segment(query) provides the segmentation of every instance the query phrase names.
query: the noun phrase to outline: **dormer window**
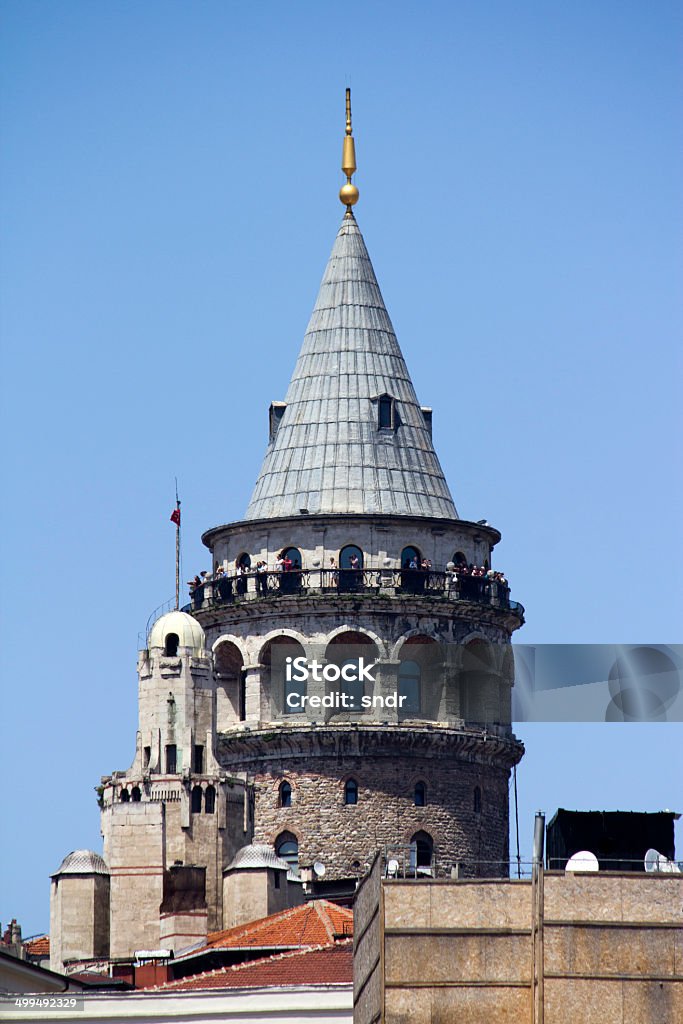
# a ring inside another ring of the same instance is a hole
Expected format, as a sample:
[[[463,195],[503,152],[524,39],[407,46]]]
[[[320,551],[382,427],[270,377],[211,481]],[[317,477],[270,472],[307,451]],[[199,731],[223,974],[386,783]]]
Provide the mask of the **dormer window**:
[[[378,397],[378,429],[383,430],[394,430],[396,427],[396,420],[395,401],[389,394],[384,394]]]

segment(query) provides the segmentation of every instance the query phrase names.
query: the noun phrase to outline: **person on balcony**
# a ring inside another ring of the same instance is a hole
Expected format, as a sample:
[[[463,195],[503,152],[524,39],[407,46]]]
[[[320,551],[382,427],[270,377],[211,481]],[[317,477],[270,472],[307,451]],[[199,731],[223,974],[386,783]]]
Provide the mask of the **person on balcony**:
[[[257,591],[261,594],[266,594],[268,589],[268,578],[267,574],[268,570],[267,563],[260,559],[257,563],[255,568],[256,572]]]
[[[237,564],[237,571],[236,590],[238,595],[242,595],[246,594],[248,585],[248,570],[246,565],[242,564]]]

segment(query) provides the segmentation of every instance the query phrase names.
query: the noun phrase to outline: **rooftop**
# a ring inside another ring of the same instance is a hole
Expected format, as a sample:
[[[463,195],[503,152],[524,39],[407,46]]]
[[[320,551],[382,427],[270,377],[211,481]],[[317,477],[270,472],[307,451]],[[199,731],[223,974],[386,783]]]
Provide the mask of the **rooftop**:
[[[50,953],[50,942],[48,934],[27,940],[25,944],[26,953],[30,956],[37,957],[48,957]]]
[[[206,944],[188,954],[194,957],[211,950],[255,948],[270,949],[289,949],[296,947],[333,943],[341,937],[353,935],[353,912],[322,898],[252,922],[209,934]]]
[[[275,986],[281,987],[305,985],[340,984],[353,984],[353,944],[349,939],[332,945],[326,944],[277,954],[264,958],[217,969],[174,981],[155,987],[155,991],[191,991],[211,989]]]

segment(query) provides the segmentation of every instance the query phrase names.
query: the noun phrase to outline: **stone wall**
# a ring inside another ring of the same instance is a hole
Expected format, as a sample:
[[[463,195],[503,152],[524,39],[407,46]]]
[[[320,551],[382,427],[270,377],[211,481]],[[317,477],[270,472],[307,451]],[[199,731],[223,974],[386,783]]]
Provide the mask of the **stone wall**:
[[[485,761],[474,745],[470,754],[458,754],[458,736],[450,746],[442,738],[425,734],[423,746],[415,743],[415,733],[396,737],[379,729],[371,733],[317,729],[310,738],[310,748],[296,752],[296,738],[262,743],[261,755],[248,766],[254,780],[255,818],[254,841],[274,844],[283,831],[294,833],[299,843],[299,864],[307,867],[320,860],[326,865],[326,878],[361,876],[379,848],[389,844],[409,844],[414,833],[425,830],[433,839],[435,856],[442,868],[460,862],[477,861],[480,873],[500,874],[508,859],[508,768]],[[351,777],[358,783],[358,803],[345,804],[345,782]],[[291,807],[279,806],[279,785],[284,778],[292,787]],[[426,805],[415,806],[415,783],[425,783]],[[481,811],[475,811],[475,786],[481,793]],[[463,863],[464,873],[476,869]]]
[[[50,965],[52,970],[63,972],[65,962],[70,960],[105,957],[109,955],[110,934],[109,926],[110,878],[106,875],[91,874],[85,875],[67,874],[54,877],[51,885],[50,914]]]
[[[224,928],[229,928],[277,913],[303,902],[303,888],[301,884],[288,883],[285,871],[265,867],[250,869],[237,868],[226,872],[223,881]]]
[[[164,846],[166,819],[164,803],[141,802],[122,805],[110,809],[110,820],[105,831],[104,857],[111,871],[111,958],[130,956],[134,950],[159,948],[159,911],[163,896]]]
[[[249,554],[253,564],[262,559],[273,567],[278,553],[287,547],[297,547],[302,554],[304,567],[309,568],[317,563],[327,566],[331,556],[338,560],[340,550],[347,545],[357,545],[363,552],[366,567],[383,567],[388,561],[392,567],[401,568],[401,553],[405,547],[416,546],[422,556],[431,560],[435,569],[443,569],[458,551],[463,553],[468,563],[482,564],[486,560],[491,561],[493,547],[500,539],[500,534],[494,528],[461,520],[432,519],[425,517],[366,515],[344,515],[305,516],[259,521],[246,521],[208,531],[202,538],[212,552],[213,567],[226,562],[231,569],[242,554]]]

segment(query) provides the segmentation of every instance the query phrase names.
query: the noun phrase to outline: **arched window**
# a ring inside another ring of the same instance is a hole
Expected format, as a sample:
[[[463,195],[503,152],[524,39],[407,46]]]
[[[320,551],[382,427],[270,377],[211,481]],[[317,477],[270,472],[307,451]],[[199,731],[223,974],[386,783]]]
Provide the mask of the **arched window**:
[[[341,569],[363,568],[363,553],[360,548],[354,545],[347,545],[339,552],[339,564]],[[357,561],[356,565],[353,560],[354,556]]]
[[[362,589],[363,583],[363,553],[360,548],[354,545],[347,545],[339,552],[339,565],[338,588],[340,592],[352,592]]]
[[[351,778],[345,782],[344,797],[344,803],[347,805],[356,805],[358,802],[358,785],[355,779]]]
[[[174,633],[168,633],[165,638],[165,656],[174,657],[177,655],[179,643],[179,636]]]
[[[131,791],[131,798],[132,802],[141,802],[141,792],[139,786],[134,786]]]
[[[300,550],[295,547],[287,547],[282,552],[282,558],[286,560],[289,559],[292,563],[291,569],[301,569],[302,565],[302,558]]]
[[[456,551],[452,559],[456,566],[461,565],[467,565],[467,559],[465,555],[462,551]]]
[[[240,554],[236,560],[236,567],[241,568],[249,569],[251,566],[251,558],[249,554],[245,552]]]
[[[417,873],[426,873],[431,870],[433,853],[433,839],[427,832],[420,830],[412,836],[410,843],[410,863],[411,869]]]
[[[402,550],[400,560],[401,568],[407,570],[411,568],[419,568],[421,564],[422,558],[420,551],[414,546],[411,545],[406,547]]]
[[[302,558],[300,550],[295,547],[287,547],[281,551],[280,557],[284,560],[284,564],[281,565],[282,571],[278,578],[278,582],[281,593],[290,594],[297,593],[300,591],[302,583]]]
[[[419,714],[421,709],[421,689],[420,685],[421,675],[421,667],[418,662],[411,660],[406,660],[401,662],[399,669],[398,678],[399,697],[405,698],[400,705],[400,710],[405,714]]]
[[[130,802],[130,794],[127,788],[122,788],[120,792],[120,802]]]
[[[421,807],[426,805],[426,789],[424,781],[418,781],[415,786],[414,791],[414,805]]]
[[[266,680],[270,690],[269,697],[278,702],[282,700],[283,714],[303,714],[306,710],[306,706],[302,699],[307,693],[307,682],[305,678],[299,678],[305,674],[296,670],[292,664],[296,659],[305,655],[304,648],[296,639],[285,636],[278,636],[266,642],[259,653],[259,660],[265,671]]]
[[[217,704],[218,730],[223,731],[231,725],[235,720],[245,720],[246,715],[245,698],[244,662],[242,654],[237,646],[233,642],[225,641],[219,643],[214,652],[214,668],[218,682]]]
[[[475,786],[473,796],[473,809],[475,813],[481,813],[482,803],[481,789],[479,786]]]
[[[216,793],[215,789],[212,785],[208,785],[204,793],[205,803],[205,814],[213,814],[215,811],[215,805]]]
[[[411,545],[406,547],[402,550],[400,563],[401,565],[401,586],[402,590],[412,593],[420,593],[424,592],[428,575],[422,568],[422,557],[419,549]]]
[[[292,802],[292,787],[287,781],[283,781],[279,788],[279,806],[283,808],[290,807]]]
[[[283,832],[277,838],[275,842],[275,850],[278,856],[289,864],[294,871],[298,871],[298,862],[299,852],[298,841],[295,835],[290,832]]]
[[[201,786],[197,785],[193,787],[191,794],[191,813],[201,813],[202,805],[202,790]]]

